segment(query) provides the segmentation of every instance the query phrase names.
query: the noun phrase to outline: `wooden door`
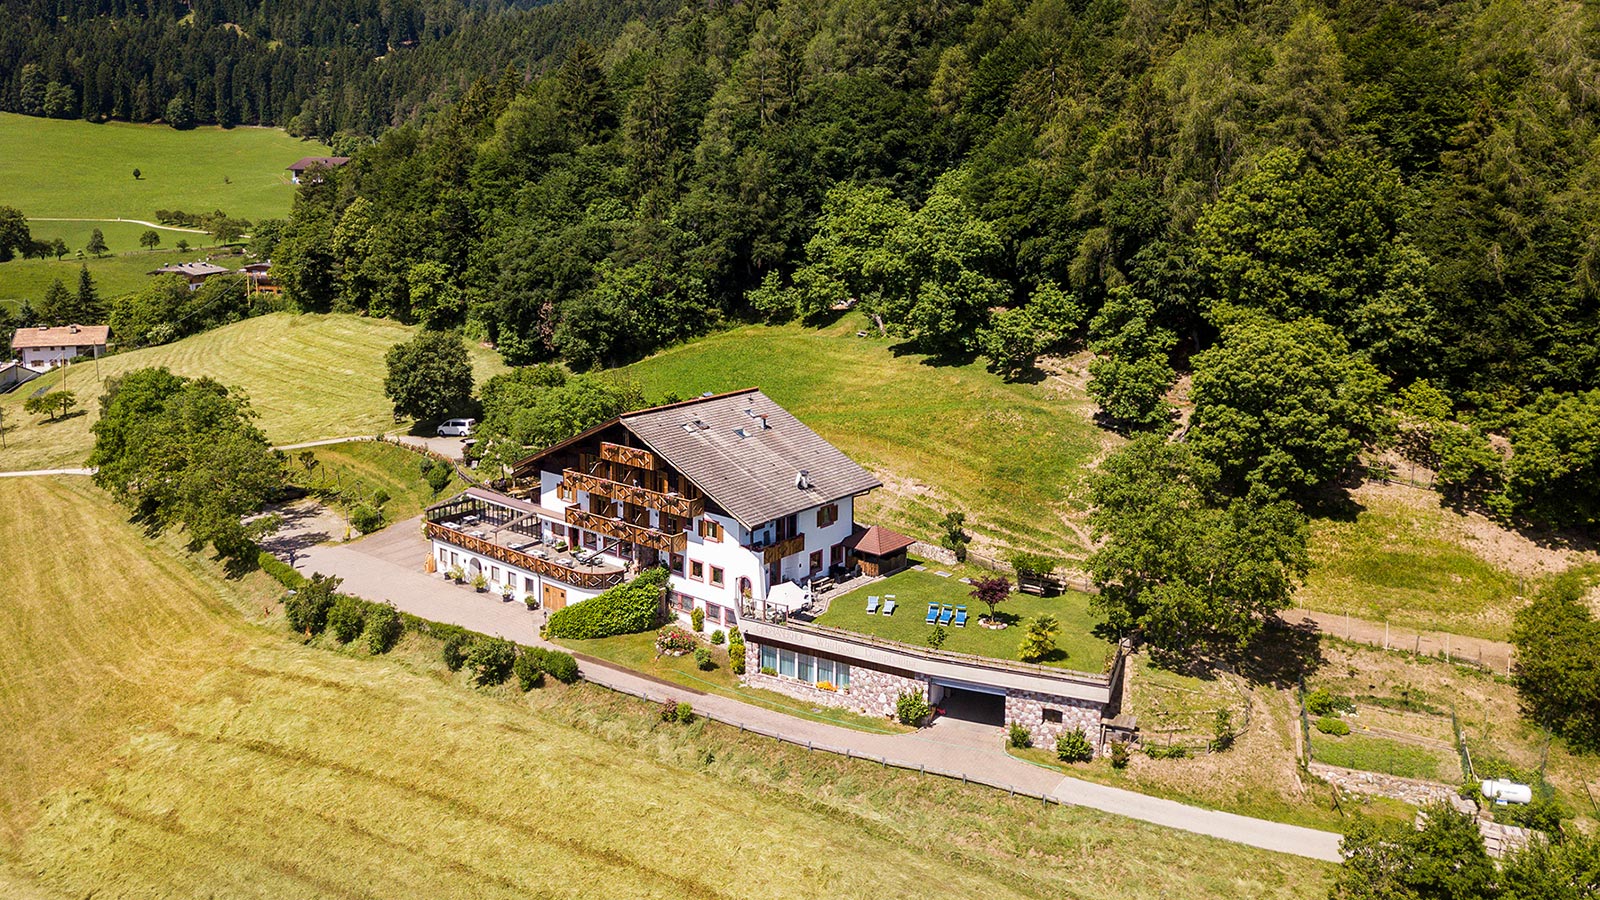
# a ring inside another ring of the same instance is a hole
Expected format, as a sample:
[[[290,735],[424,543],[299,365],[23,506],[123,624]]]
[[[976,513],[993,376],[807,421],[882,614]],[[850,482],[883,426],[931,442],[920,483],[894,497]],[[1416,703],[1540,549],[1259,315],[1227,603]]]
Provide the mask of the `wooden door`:
[[[545,584],[543,602],[546,609],[551,612],[562,609],[567,605],[566,592],[563,588]]]

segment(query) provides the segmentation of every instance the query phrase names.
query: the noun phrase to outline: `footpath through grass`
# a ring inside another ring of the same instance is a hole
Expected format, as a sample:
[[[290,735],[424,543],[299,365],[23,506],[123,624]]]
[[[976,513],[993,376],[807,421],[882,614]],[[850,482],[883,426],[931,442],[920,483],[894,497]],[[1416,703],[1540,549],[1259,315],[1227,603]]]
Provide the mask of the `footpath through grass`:
[[[928,603],[967,607],[969,619],[965,628],[946,626],[943,650],[1015,661],[1027,620],[1043,614],[1054,616],[1060,624],[1055,654],[1041,662],[1045,665],[1092,673],[1103,672],[1114,651],[1114,645],[1093,632],[1104,622],[1089,609],[1089,595],[1073,592],[1049,599],[1015,592],[998,607],[998,619],[1010,623],[1006,629],[991,630],[978,623],[979,616],[987,614],[987,607],[970,597],[971,586],[960,582],[955,571],[948,578],[935,574],[935,565],[927,571],[907,570],[850,593],[833,598],[818,624],[881,637],[923,647],[935,627],[925,624]],[[893,593],[898,607],[892,615],[866,613],[867,596],[878,595],[881,599]]]
[[[1112,437],[1092,426],[1082,394],[1047,384],[1007,384],[978,362],[959,367],[932,364],[925,356],[901,353],[858,314],[821,329],[798,325],[741,327],[664,351],[619,372],[638,381],[649,397],[674,392],[682,396],[756,386],[886,483],[860,503],[857,519],[884,524],[918,537],[932,537],[945,511],[964,509],[969,529],[1008,546],[1079,555],[1086,551],[1080,535],[1063,520],[1080,512],[1087,464]],[[861,329],[873,329],[868,337],[856,337]]]
[[[281,612],[247,582],[224,582],[208,562],[179,553],[171,541],[148,542],[111,501],[83,480],[0,481],[0,533],[19,537],[0,544],[0,564],[11,576],[0,637],[0,797],[0,882],[8,895],[519,898],[572,897],[1059,897],[1091,884],[1115,884],[1121,898],[1312,898],[1324,894],[1331,867],[1070,807],[1042,807],[990,790],[818,754],[703,722],[686,727],[661,723],[651,707],[593,686],[552,686],[525,696],[510,685],[477,690],[442,665],[438,641],[412,634],[384,658],[322,638],[305,647],[283,628]],[[726,867],[687,864],[662,847],[703,846],[710,834],[760,878],[759,884],[729,875]]]
[[[243,321],[165,345],[106,357],[97,362],[84,362],[53,372],[0,399],[5,416],[7,449],[0,450],[0,471],[81,466],[92,446],[91,426],[96,417],[104,379],[138,368],[162,365],[183,376],[209,376],[229,386],[244,389],[259,417],[258,424],[275,445],[347,436],[370,435],[406,426],[393,420],[392,405],[383,395],[384,356],[390,346],[408,339],[415,329],[392,321],[347,315],[295,315],[279,313]],[[23,412],[25,398],[38,388],[59,389],[63,384],[77,395],[79,406],[69,418],[55,422]],[[504,368],[496,353],[475,347],[471,350],[478,382]]]

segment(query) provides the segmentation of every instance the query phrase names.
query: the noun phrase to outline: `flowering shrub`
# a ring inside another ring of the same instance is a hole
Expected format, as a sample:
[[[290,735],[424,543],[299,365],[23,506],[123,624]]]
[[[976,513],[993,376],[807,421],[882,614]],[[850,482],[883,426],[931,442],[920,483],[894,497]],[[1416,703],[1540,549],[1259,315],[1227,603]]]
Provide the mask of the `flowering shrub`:
[[[683,655],[696,649],[698,642],[696,635],[678,626],[669,625],[659,629],[655,643],[658,652],[664,654]]]
[[[835,685],[828,681],[821,681],[816,684],[817,689],[828,691],[835,691],[836,689]]]

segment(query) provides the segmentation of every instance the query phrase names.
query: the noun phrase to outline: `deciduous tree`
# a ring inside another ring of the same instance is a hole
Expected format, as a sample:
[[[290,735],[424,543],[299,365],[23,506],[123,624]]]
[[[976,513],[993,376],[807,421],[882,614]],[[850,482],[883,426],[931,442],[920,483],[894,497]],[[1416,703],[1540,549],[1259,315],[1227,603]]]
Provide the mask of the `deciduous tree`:
[[[465,343],[458,334],[451,332],[422,331],[409,341],[392,346],[386,356],[387,374],[384,384],[385,395],[393,402],[395,419],[412,418],[422,422],[435,422],[464,409],[471,398],[473,383],[471,363]]]

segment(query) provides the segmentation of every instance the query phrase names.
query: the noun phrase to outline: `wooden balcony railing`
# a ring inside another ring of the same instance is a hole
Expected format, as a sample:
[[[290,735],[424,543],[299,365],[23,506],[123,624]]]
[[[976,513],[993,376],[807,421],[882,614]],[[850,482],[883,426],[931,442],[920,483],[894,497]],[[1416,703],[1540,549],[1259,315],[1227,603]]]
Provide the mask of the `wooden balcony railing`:
[[[600,442],[600,457],[608,461],[651,470],[657,468],[656,459],[653,453],[649,451],[608,442]]]
[[[620,568],[613,571],[591,571],[565,566],[556,562],[509,549],[493,542],[462,533],[436,522],[428,522],[427,535],[489,558],[577,587],[589,589],[605,589],[621,583],[626,576]]]
[[[584,473],[574,469],[566,469],[562,475],[568,490],[581,490],[617,501],[629,503],[685,519],[691,519],[704,514],[704,498],[691,499],[624,484],[598,476]]]
[[[568,507],[564,515],[567,524],[654,549],[660,552],[683,553],[687,546],[687,533],[669,534],[658,530],[587,512],[575,507]]]
[[[761,549],[764,564],[772,565],[791,555],[802,552],[804,548],[804,535],[799,535],[762,548]]]

